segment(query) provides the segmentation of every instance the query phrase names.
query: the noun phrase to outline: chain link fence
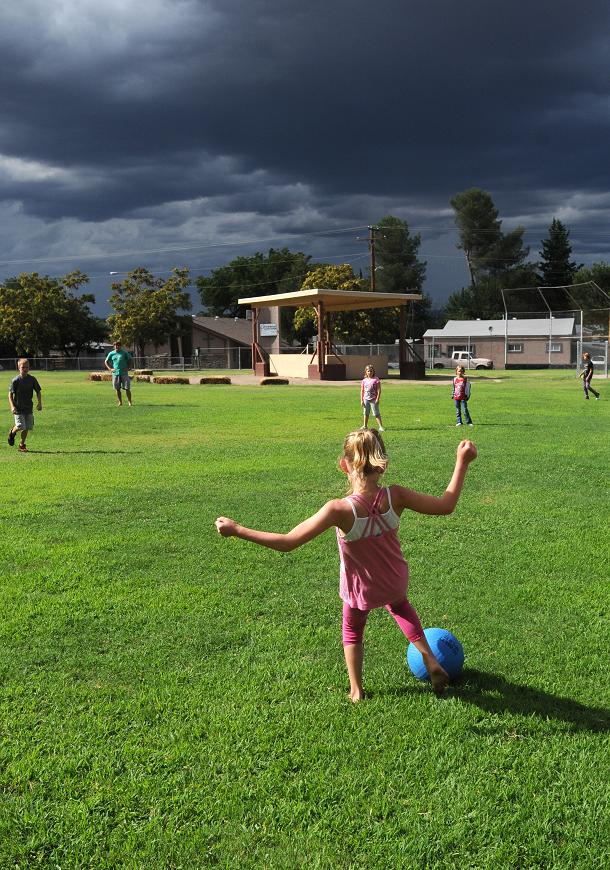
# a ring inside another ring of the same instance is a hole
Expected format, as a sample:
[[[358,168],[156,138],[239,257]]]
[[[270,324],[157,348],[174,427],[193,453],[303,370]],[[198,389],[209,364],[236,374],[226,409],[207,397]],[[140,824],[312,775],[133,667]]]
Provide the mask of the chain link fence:
[[[470,367],[476,369],[475,358],[484,357],[493,360],[493,369],[573,369],[577,374],[581,369],[582,352],[588,351],[594,364],[596,376],[608,377],[609,349],[607,339],[586,340],[561,338],[554,340],[529,338],[491,343],[486,340],[443,346],[427,344],[425,350],[423,341],[409,341],[409,350],[414,358],[425,359],[427,369],[452,368],[451,353],[456,350],[468,350],[475,359]],[[190,357],[180,357],[163,354],[134,358],[134,368],[158,371],[252,370],[251,348],[247,347],[205,349]],[[103,371],[105,356],[68,357],[58,356],[29,358],[31,371]],[[399,348],[397,344],[369,344],[355,345],[336,344],[337,352],[343,356],[356,355],[373,357],[387,355],[389,371],[399,370]],[[17,357],[0,359],[0,369],[10,372],[16,371]],[[315,345],[304,347],[286,348],[283,352],[297,354],[314,354]]]

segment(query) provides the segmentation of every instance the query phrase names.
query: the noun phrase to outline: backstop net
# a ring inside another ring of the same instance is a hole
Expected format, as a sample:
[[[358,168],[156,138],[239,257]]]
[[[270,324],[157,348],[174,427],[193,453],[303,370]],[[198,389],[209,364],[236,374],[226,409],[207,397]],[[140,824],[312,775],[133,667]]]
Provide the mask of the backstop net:
[[[532,334],[528,339],[529,346],[539,344],[536,355],[541,367],[573,367],[575,372],[579,372],[582,353],[588,350],[594,362],[596,373],[608,375],[608,344],[610,328],[610,295],[593,281],[570,285],[510,288],[502,289],[505,323],[505,367],[518,367],[519,342],[511,339],[511,321],[532,321]]]

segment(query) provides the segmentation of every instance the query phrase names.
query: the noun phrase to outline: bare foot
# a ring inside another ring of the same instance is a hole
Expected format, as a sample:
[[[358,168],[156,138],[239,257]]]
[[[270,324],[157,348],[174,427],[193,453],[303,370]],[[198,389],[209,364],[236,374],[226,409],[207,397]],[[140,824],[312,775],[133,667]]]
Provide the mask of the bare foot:
[[[449,676],[443,668],[439,664],[435,667],[431,667],[428,671],[433,690],[438,695],[442,695],[447,687],[449,682]]]
[[[434,656],[423,655],[424,662],[430,679],[431,684],[435,694],[439,695],[443,694],[449,683],[449,676]]]
[[[355,689],[350,691],[349,696],[353,703],[357,703],[361,701],[365,698],[365,694],[363,689]]]

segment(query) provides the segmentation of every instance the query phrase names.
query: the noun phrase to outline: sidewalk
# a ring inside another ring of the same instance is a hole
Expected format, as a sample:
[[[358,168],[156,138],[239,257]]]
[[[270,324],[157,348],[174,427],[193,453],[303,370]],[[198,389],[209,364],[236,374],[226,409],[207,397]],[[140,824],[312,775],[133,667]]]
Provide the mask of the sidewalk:
[[[347,387],[352,388],[360,386],[361,380],[343,380],[339,381],[321,380],[293,377],[288,379],[290,386],[321,387]],[[405,380],[397,378],[383,379],[382,384],[418,385],[427,384],[435,386],[446,386],[451,384],[451,377],[439,376],[429,376],[424,380]],[[255,386],[260,385],[262,377],[252,374],[229,375],[233,385]],[[200,377],[189,377],[190,384],[198,384]]]

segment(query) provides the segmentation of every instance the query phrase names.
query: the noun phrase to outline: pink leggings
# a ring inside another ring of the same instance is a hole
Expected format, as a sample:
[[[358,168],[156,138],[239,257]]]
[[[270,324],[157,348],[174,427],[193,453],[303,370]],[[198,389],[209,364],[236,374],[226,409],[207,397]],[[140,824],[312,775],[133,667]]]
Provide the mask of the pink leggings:
[[[391,614],[406,637],[411,643],[420,639],[425,635],[417,613],[406,597],[401,601],[385,605],[385,609]],[[342,635],[344,645],[362,644],[366,622],[370,610],[360,610],[351,607],[344,601],[343,606]]]

